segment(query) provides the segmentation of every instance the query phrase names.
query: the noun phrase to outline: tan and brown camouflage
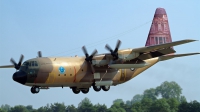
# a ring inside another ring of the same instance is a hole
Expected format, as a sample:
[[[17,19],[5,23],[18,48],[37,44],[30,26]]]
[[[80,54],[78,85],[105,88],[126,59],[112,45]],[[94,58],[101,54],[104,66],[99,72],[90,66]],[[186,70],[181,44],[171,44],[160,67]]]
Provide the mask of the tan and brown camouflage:
[[[157,8],[154,17],[148,38],[145,47],[130,49],[118,50],[118,59],[114,59],[110,53],[105,54],[101,54],[93,56],[92,62],[88,62],[85,57],[77,57],[79,56],[71,57],[41,57],[41,55],[37,58],[31,59],[26,61],[20,66],[19,71],[14,74],[13,77],[14,80],[22,84],[33,87],[31,89],[31,93],[38,93],[40,89],[47,89],[51,87],[68,87],[72,88],[73,92],[77,94],[81,91],[84,93],[88,93],[90,87],[93,87],[95,91],[100,91],[101,87],[105,92],[109,90],[110,86],[114,86],[125,82],[130,80],[158,62],[178,57],[200,54],[200,53],[174,54],[175,52],[173,46],[179,45],[195,41],[190,39],[172,42],[166,11],[162,8]],[[17,65],[10,65],[8,66],[0,66],[0,68],[8,68],[13,67],[17,68]],[[95,89],[95,87],[100,87],[100,88]]]

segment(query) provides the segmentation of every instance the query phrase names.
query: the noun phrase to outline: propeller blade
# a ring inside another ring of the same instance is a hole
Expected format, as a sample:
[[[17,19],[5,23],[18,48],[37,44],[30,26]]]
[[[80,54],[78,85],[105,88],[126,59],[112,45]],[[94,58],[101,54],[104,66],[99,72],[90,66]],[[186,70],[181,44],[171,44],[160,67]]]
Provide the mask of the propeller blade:
[[[10,60],[10,61],[14,66],[14,67],[17,71],[20,67],[24,58],[24,57],[25,56],[21,55],[19,60],[18,65],[12,57]]]
[[[118,50],[121,44],[121,42],[122,41],[118,40],[114,51],[112,49],[107,43],[105,47],[109,52],[110,50],[110,54],[113,56],[113,60],[117,60],[118,58]]]
[[[107,43],[105,47],[108,51],[113,52],[113,50],[112,49]]]
[[[18,66],[21,66],[21,64],[24,58],[25,57],[21,54],[18,64]]]
[[[92,57],[98,53],[99,52],[95,49],[90,56],[92,56]]]
[[[121,42],[122,41],[118,40],[114,51],[116,53],[118,50],[121,44]]]
[[[87,62],[88,64],[89,62],[92,72],[93,75],[95,71],[95,70],[92,64],[92,60],[94,55],[96,55],[98,51],[95,49],[90,56],[89,56],[87,51],[84,45],[82,48],[82,49],[86,57],[85,59]]]
[[[42,57],[42,55],[41,51],[38,51],[38,57]]]
[[[10,61],[16,68],[17,64],[13,58],[11,58]]]
[[[10,61],[12,64],[16,66],[17,64],[13,58],[11,58]]]
[[[89,58],[89,55],[84,45],[82,48],[82,49],[87,59],[88,56]]]

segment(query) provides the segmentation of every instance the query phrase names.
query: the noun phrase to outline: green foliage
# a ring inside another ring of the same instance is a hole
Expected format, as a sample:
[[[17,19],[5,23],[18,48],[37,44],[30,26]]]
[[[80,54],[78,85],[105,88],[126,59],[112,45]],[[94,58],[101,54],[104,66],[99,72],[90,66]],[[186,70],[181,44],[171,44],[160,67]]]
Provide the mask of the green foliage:
[[[143,95],[137,94],[132,98],[131,103],[132,104],[133,104],[137,102],[139,102],[143,99]]]
[[[73,105],[68,105],[70,106],[67,106],[66,110],[69,112],[77,112],[77,108]]]
[[[53,105],[52,103],[50,107],[52,112],[65,112],[66,110],[66,105],[65,107],[64,103],[54,103]]]
[[[98,112],[106,112],[107,110],[107,106],[104,104],[102,105],[98,103],[99,104],[94,105],[95,111]]]
[[[170,111],[173,112],[177,112],[178,111],[179,101],[178,100],[174,98],[171,98],[167,100],[167,102],[170,106]]]
[[[117,99],[113,101],[113,103],[109,109],[105,104],[102,105],[98,103],[98,104],[93,105],[89,99],[88,98],[84,98],[78,105],[78,107],[73,106],[75,105],[70,105],[66,106],[64,103],[60,103],[48,104],[37,109],[35,109],[30,105],[25,106],[19,105],[12,107],[6,104],[5,105],[1,105],[0,110],[0,112],[200,112],[200,102],[199,102],[195,100],[188,103],[185,97],[181,95],[182,91],[181,87],[176,83],[172,81],[173,82],[169,82],[165,81],[160,86],[156,87],[156,89],[152,88],[148,89],[143,92],[143,94],[136,94],[131,100],[127,100],[125,104],[122,99]]]
[[[89,99],[87,98],[84,99],[79,103],[78,108],[78,112],[94,112],[95,110],[95,109],[93,105]]]
[[[179,105],[179,109],[178,112],[200,112],[200,103],[195,100],[189,103],[187,102],[184,102]]]
[[[2,111],[9,111],[11,107],[9,106],[11,105],[6,104],[5,105],[1,105],[1,107],[0,107]]]
[[[154,100],[156,100],[157,99],[156,94],[156,89],[152,88],[145,90],[143,94],[144,98],[148,98]]]
[[[166,99],[159,99],[155,101],[154,101],[150,109],[151,112],[170,112],[170,106],[167,102]]]
[[[113,102],[113,106],[112,104],[111,108],[108,109],[108,112],[126,112],[124,108],[122,106],[125,104],[122,102],[123,103]]]
[[[177,98],[175,99],[180,100],[180,97],[182,96],[180,96],[182,92],[182,88],[175,82],[174,81],[170,82],[166,81],[164,82],[159,86],[156,88],[156,94],[157,96],[160,95],[163,97],[161,98],[167,98],[165,99],[173,98]]]
[[[143,100],[142,98],[141,104],[142,106],[142,110],[145,112],[149,112],[151,106],[153,102],[153,100],[149,98],[145,98]]]
[[[0,112],[5,112],[7,111],[0,108]]]
[[[137,102],[133,104],[131,110],[133,112],[142,112],[143,108],[142,110],[142,104],[139,102]]]
[[[120,104],[121,103],[124,101],[121,99],[117,99],[113,101],[113,104],[116,103]]]
[[[50,107],[48,103],[46,106],[38,108],[38,112],[52,112]]]
[[[186,98],[184,97],[186,96],[180,96],[179,101],[179,102],[183,103],[181,102],[187,102]]]
[[[11,112],[29,112],[27,108],[26,110],[26,107],[22,105],[16,105],[18,106],[10,107],[12,108],[8,111]]]

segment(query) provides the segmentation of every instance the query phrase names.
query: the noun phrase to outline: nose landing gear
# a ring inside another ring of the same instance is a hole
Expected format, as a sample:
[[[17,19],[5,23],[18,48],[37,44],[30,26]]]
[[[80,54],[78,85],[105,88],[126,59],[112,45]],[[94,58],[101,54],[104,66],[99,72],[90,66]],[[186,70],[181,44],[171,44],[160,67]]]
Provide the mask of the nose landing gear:
[[[38,86],[34,86],[32,87],[31,88],[31,92],[34,94],[39,93],[40,89]]]

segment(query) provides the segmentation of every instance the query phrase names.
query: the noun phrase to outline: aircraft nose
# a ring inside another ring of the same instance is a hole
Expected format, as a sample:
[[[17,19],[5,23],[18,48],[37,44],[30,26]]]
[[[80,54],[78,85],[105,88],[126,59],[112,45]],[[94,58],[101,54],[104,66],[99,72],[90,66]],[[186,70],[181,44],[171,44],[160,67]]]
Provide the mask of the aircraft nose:
[[[27,76],[25,72],[21,71],[18,71],[14,73],[13,76],[13,80],[19,83],[24,84],[25,84],[27,80]]]

